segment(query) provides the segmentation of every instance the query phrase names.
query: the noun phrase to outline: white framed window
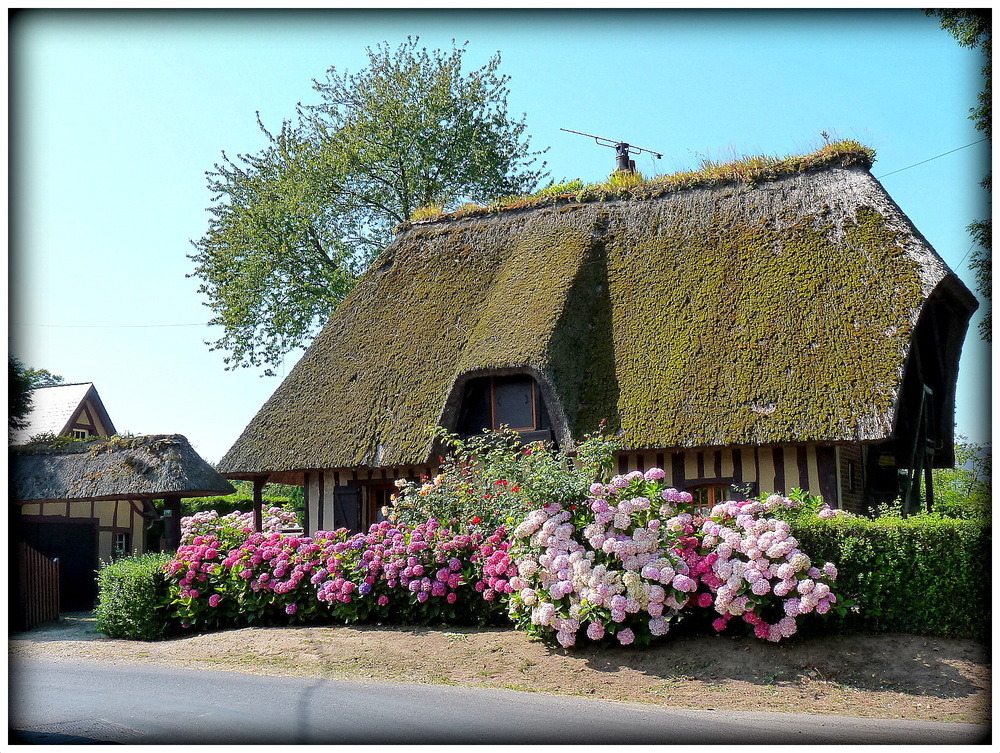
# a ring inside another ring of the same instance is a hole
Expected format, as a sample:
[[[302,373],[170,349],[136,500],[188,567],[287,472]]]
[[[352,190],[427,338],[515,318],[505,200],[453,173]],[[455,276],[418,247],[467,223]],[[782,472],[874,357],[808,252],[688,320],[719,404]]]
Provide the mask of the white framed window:
[[[74,439],[87,439],[90,435],[88,429],[72,429],[72,435]]]
[[[114,555],[116,558],[125,556],[130,553],[130,534],[127,532],[118,532],[114,534]]]

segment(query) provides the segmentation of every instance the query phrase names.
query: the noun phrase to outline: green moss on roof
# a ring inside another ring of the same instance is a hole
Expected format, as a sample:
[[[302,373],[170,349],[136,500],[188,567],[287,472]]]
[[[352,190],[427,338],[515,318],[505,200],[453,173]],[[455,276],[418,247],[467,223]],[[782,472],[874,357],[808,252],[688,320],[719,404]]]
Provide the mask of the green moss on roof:
[[[890,430],[893,403],[909,341],[910,324],[921,302],[918,267],[905,253],[900,234],[869,206],[835,220],[821,213],[799,215],[790,226],[770,221],[746,222],[737,200],[721,201],[714,215],[677,224],[660,208],[662,233],[654,236],[621,228],[610,233],[609,273],[615,317],[616,380],[626,398],[618,404],[628,445],[653,448],[670,436],[672,446],[686,446],[859,439]],[[669,270],[670,292],[644,282],[662,275]]]
[[[558,430],[577,438],[607,418],[632,448],[878,440],[889,436],[912,328],[929,293],[950,273],[858,160],[865,155],[840,153],[802,160],[799,170],[754,183],[704,184],[634,200],[565,203],[412,226],[402,232],[361,281],[219,465],[221,472],[239,474],[342,467],[410,465],[428,461],[432,426],[443,420],[464,376],[488,369],[525,369],[536,375],[557,403],[548,407]]]

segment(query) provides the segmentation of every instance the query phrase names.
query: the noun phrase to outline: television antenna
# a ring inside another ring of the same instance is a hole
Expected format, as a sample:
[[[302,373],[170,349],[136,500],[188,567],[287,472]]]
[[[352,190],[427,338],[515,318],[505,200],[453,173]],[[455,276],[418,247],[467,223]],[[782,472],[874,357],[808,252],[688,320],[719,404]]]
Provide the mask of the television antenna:
[[[617,159],[617,170],[631,172],[635,172],[635,162],[628,157],[634,154],[647,153],[653,155],[658,159],[662,159],[662,154],[645,148],[637,147],[628,143],[568,129],[561,128],[562,131],[593,138],[598,145],[616,149]]]

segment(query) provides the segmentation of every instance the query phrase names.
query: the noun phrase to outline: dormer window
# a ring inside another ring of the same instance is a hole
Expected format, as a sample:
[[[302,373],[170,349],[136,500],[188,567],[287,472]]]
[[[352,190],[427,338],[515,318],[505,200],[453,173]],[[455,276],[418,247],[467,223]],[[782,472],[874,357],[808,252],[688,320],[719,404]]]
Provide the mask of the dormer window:
[[[458,423],[458,432],[465,435],[476,434],[486,430],[495,430],[503,426],[524,433],[551,429],[549,417],[537,384],[531,376],[521,374],[506,376],[490,376],[471,379],[466,385]]]

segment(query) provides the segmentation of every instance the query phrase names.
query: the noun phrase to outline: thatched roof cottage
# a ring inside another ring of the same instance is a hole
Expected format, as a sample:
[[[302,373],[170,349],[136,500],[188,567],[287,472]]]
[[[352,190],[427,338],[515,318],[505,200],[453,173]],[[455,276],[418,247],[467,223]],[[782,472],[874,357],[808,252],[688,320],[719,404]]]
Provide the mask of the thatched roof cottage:
[[[60,595],[62,611],[91,608],[96,595],[94,576],[100,563],[131,552],[145,552],[146,526],[158,514],[152,500],[163,500],[169,513],[168,532],[172,532],[171,546],[177,546],[181,498],[231,494],[235,489],[195,452],[185,437],[178,435],[149,435],[130,437],[93,438],[85,441],[63,438],[52,438],[10,448],[10,489],[13,502],[20,508],[20,515],[12,520],[16,539],[24,542],[48,557],[60,559]]]
[[[62,441],[55,439],[11,448],[11,483],[14,500],[22,504],[32,503],[118,500],[149,501],[173,496],[194,497],[232,494],[236,489],[192,449],[187,439],[181,435],[141,435],[132,437],[97,438],[86,441]]]
[[[372,523],[394,479],[432,472],[436,451],[428,428],[437,425],[467,433],[502,424],[564,444],[596,429],[602,418],[623,435],[620,470],[664,467],[675,487],[692,489],[705,504],[726,496],[805,488],[835,505],[858,511],[871,501],[895,497],[925,469],[952,464],[955,385],[961,347],[976,301],[869,172],[873,154],[859,145],[841,143],[799,159],[746,161],[724,168],[666,178],[618,190],[599,189],[463,212],[404,225],[219,464],[225,476],[306,485],[308,530]]]

